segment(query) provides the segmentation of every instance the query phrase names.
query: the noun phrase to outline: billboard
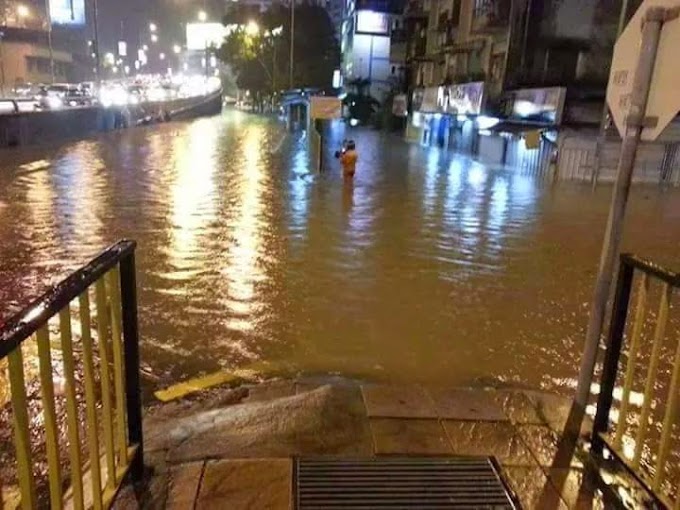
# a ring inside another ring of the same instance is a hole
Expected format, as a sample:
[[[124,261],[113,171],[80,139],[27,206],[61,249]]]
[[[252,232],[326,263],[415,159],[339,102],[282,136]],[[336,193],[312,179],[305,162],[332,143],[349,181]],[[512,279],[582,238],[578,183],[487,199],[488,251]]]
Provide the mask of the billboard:
[[[468,83],[458,84],[447,87],[440,87],[437,102],[442,112],[452,114],[479,115],[482,110],[484,95],[484,82],[470,82]]]
[[[51,22],[55,25],[84,25],[86,21],[85,10],[85,0],[49,0],[49,7]]]
[[[564,107],[566,92],[565,87],[553,87],[549,88],[521,89],[508,93],[512,108],[510,117],[514,119],[525,121],[541,122],[551,124],[560,124]]]
[[[312,96],[311,99],[311,118],[316,119],[336,119],[342,117],[342,104],[340,99],[336,97]]]
[[[389,33],[390,21],[389,14],[366,10],[362,10],[357,12],[356,32],[379,35],[388,35]]]
[[[212,46],[217,47],[221,46],[228,32],[227,27],[220,23],[187,23],[186,28],[187,49],[192,50],[203,50],[208,47]]]

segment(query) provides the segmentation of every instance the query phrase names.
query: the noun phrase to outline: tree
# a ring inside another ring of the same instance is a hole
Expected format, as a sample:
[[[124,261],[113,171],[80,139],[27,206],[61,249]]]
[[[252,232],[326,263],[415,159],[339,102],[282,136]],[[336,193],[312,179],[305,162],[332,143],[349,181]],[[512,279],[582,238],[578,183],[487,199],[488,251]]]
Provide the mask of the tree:
[[[240,88],[246,89],[257,95],[270,96],[278,91],[289,87],[290,14],[288,8],[275,3],[271,8],[262,13],[245,6],[237,5],[229,10],[223,21],[230,31],[223,44],[217,51],[218,58],[232,67],[237,75],[237,83]],[[339,64],[340,54],[333,27],[326,10],[316,5],[303,4],[296,7],[295,47],[294,87],[307,87],[330,88],[333,71]]]
[[[369,94],[371,82],[369,79],[361,78],[356,78],[346,83],[349,91],[342,102],[348,107],[350,117],[359,120],[362,124],[370,121],[377,111],[380,106],[380,102]]]

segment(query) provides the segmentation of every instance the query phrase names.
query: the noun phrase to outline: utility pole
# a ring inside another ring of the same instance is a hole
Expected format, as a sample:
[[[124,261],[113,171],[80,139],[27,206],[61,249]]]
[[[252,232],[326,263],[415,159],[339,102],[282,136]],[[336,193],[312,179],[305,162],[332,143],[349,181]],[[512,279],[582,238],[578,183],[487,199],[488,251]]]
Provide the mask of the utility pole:
[[[606,126],[608,115],[608,107],[605,99],[599,129],[599,134],[596,142],[593,171],[591,182],[593,190],[596,188],[601,165],[601,155],[604,147]],[[625,28],[628,9],[629,0],[622,0],[622,3],[618,21],[616,38],[614,42],[616,42]]]
[[[5,84],[6,82],[5,69],[3,41],[4,36],[4,32],[0,31],[0,97],[5,96]]]
[[[50,7],[50,0],[45,0],[46,16],[47,21],[48,25],[47,30],[48,44],[50,65],[51,83],[55,83],[55,68],[53,52],[52,33],[52,21]]]
[[[95,52],[95,72],[96,76],[97,90],[101,89],[101,70],[100,47],[99,41],[98,18],[98,0],[93,0],[93,20]]]
[[[295,0],[291,0],[291,5],[290,9],[291,13],[291,21],[290,48],[289,83],[289,88],[293,90],[294,82],[294,50],[295,28]]]
[[[650,7],[644,15],[640,49],[634,76],[630,100],[630,107],[625,123],[625,127],[617,171],[617,178],[609,214],[591,309],[575,399],[575,403],[582,409],[587,407],[600,340],[616,260],[619,255],[625,215],[637,150],[645,120],[650,87],[663,23],[672,15],[671,11],[661,7]]]

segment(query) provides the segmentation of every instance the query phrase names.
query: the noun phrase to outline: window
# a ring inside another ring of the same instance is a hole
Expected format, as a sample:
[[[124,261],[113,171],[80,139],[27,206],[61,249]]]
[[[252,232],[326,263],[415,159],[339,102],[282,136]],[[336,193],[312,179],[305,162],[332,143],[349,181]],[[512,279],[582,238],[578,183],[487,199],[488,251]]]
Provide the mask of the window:
[[[396,66],[391,66],[391,73],[393,76],[396,72]]]

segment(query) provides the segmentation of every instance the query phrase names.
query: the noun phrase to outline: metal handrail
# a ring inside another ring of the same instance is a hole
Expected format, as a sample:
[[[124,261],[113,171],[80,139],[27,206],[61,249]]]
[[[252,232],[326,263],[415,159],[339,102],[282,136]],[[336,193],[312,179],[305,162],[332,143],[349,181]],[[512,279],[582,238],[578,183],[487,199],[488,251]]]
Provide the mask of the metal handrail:
[[[650,261],[628,254],[620,256],[620,265],[611,316],[592,436],[592,452],[600,457],[605,449],[641,483],[660,506],[680,508],[680,493],[672,502],[669,495],[662,493],[661,488],[671,446],[673,424],[678,412],[678,393],[680,389],[680,340],[677,344],[670,383],[666,400],[659,444],[656,451],[655,472],[651,478],[640,467],[644,446],[650,447],[648,443],[649,420],[652,412],[652,403],[673,290],[680,287],[680,274],[666,269]],[[630,412],[630,398],[635,378],[636,363],[641,347],[643,327],[647,316],[647,299],[652,278],[661,282],[662,290],[649,359],[646,366],[645,383],[639,421],[640,425],[635,436],[635,446],[632,455],[623,451],[623,442],[627,429],[627,419]],[[634,275],[636,271],[641,274],[625,366],[619,366],[624,339]],[[610,417],[618,373],[623,373],[624,379],[620,406],[615,421]],[[608,434],[611,420],[615,426],[614,436]]]
[[[0,327],[0,360],[7,358],[8,363],[16,450],[16,469],[22,508],[36,508],[38,504],[33,469],[22,345],[30,339],[37,341],[40,370],[39,377],[42,398],[51,508],[63,508],[65,494],[62,487],[51,350],[48,321],[57,315],[64,369],[66,416],[71,474],[70,498],[75,509],[84,508],[87,497],[84,493],[85,467],[89,469],[89,484],[92,490],[91,504],[95,509],[108,508],[127,474],[136,482],[143,477],[143,444],[135,265],[136,241],[122,240],[106,249],[84,266],[50,289]],[[77,300],[85,395],[82,403],[76,398],[75,383],[76,363],[73,346],[71,303]],[[80,405],[84,405],[86,418],[88,463],[82,463],[80,449],[81,426],[78,419]],[[100,452],[96,394],[101,392],[104,456]],[[95,372],[94,345],[99,348],[100,360],[99,389]],[[91,323],[90,289],[95,296],[96,324]],[[107,477],[102,488],[103,474]],[[2,491],[0,486],[0,507]]]

